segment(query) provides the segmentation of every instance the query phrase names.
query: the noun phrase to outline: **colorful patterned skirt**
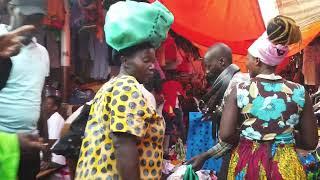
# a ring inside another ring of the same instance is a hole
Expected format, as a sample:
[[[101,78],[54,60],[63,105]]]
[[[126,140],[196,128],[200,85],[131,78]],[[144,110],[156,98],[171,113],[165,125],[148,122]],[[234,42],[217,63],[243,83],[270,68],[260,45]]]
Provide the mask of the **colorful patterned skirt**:
[[[237,148],[233,151],[230,162],[228,173],[228,180],[239,180],[243,179],[256,180],[263,180],[269,179],[276,180],[303,180],[307,178],[305,171],[299,159],[294,147],[294,144],[277,144],[270,142],[266,142],[260,143],[245,139],[241,139]]]

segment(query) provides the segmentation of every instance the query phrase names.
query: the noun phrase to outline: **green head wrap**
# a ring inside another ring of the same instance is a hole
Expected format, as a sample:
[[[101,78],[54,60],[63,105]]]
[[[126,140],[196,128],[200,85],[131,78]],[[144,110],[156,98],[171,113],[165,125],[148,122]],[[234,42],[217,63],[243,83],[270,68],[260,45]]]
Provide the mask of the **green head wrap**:
[[[105,33],[106,41],[111,47],[118,51],[146,42],[150,43],[156,48],[160,47],[161,42],[165,40],[167,36],[168,31],[174,19],[173,14],[163,5],[157,1],[151,4],[147,3],[131,1],[120,1],[110,7],[109,11],[107,12],[106,17],[104,29]]]

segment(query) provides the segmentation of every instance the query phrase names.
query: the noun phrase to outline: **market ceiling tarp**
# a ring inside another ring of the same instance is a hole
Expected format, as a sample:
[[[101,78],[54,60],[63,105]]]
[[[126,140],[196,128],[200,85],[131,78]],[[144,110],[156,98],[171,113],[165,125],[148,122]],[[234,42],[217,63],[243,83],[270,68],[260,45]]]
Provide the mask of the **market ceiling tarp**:
[[[217,42],[223,42],[229,45],[235,54],[246,55],[247,53],[247,49],[255,39],[257,39],[265,30],[265,26],[270,18],[280,14],[284,15],[288,15],[296,20],[301,27],[303,34],[303,42],[300,46],[293,49],[292,53],[296,53],[308,43],[320,32],[320,0],[234,0],[183,0],[178,1],[168,0],[160,0],[175,15],[175,21],[172,28],[178,33],[201,47],[208,47]]]

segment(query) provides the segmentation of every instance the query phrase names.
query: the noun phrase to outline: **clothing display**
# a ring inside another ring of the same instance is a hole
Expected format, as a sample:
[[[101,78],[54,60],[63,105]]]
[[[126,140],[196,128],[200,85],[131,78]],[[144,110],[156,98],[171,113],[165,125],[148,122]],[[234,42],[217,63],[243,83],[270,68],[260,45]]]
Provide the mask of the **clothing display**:
[[[241,114],[242,124],[240,129],[241,137],[239,144],[232,154],[228,174],[228,179],[246,178],[253,179],[265,178],[272,179],[305,179],[306,175],[295,151],[295,142],[293,132],[295,127],[299,122],[305,103],[305,91],[304,87],[298,84],[284,80],[280,76],[270,75],[259,75],[255,78],[251,79],[250,83],[242,83],[237,86],[237,105],[241,110]]]
[[[179,107],[179,104],[178,95],[183,95],[183,97],[185,93],[181,84],[181,83],[175,80],[171,80],[164,82],[162,85],[162,93],[164,96],[165,101],[164,108],[163,110],[170,115],[172,115],[174,109]]]
[[[91,59],[93,63],[90,77],[96,80],[106,80],[110,72],[109,64],[108,61],[109,57],[107,45],[105,42],[106,41],[101,41],[97,38],[95,34],[91,33],[90,34],[89,43],[89,47],[90,59]]]
[[[217,177],[209,170],[202,170],[195,172],[193,170],[191,165],[183,165],[179,167],[166,179],[169,180],[217,180]]]
[[[139,84],[134,77],[123,75],[124,76],[114,78],[107,82],[97,93],[93,101],[82,145],[76,173],[76,179],[93,179],[97,178],[108,179],[119,179],[119,173],[116,168],[116,160],[114,154],[115,150],[113,145],[112,138],[113,133],[117,132],[122,133],[128,133],[138,137],[137,147],[139,152],[139,165],[140,175],[142,179],[161,177],[162,162],[163,154],[163,144],[165,125],[163,118],[156,114],[156,111],[147,99],[148,95],[144,95],[142,91],[138,89]]]
[[[95,20],[90,21],[90,18],[83,8],[79,6],[78,0],[72,0],[71,3],[70,18],[71,36],[71,55],[72,63],[74,66],[75,74],[76,74],[84,79],[88,79],[92,78],[96,80],[105,80],[109,73],[109,60],[110,48],[97,36],[96,31],[93,31],[98,28],[95,26],[88,29],[84,28],[95,24]],[[96,14],[95,10],[92,11]],[[103,18],[98,19],[104,19]]]
[[[61,43],[60,38],[60,32],[55,30],[47,30],[45,31],[44,44],[43,44],[49,51],[48,50],[50,61],[50,68],[60,68],[61,64],[60,55],[61,54],[60,51],[61,46],[60,43]]]
[[[96,33],[95,34],[97,38],[101,43],[103,40],[104,36],[103,32],[104,18],[104,10],[100,1],[92,0],[78,0],[77,2],[82,14],[82,16],[80,20],[82,20],[82,25],[94,25],[96,29]]]
[[[36,125],[40,115],[40,110],[41,94],[44,84],[45,79],[49,74],[49,57],[46,48],[37,43],[35,38],[33,38],[32,42],[26,46],[23,47],[18,55],[11,57],[12,67],[10,74],[5,87],[0,92],[0,131],[8,132],[12,133],[17,132],[30,132],[36,129]],[[8,33],[7,26],[2,24],[0,27],[0,34]]]
[[[200,154],[208,150],[218,142],[212,138],[212,122],[210,121],[201,121],[202,113],[200,112],[190,112],[189,115],[189,126],[187,142],[187,158],[188,160],[195,156]],[[213,170],[217,172],[219,172],[221,165],[222,161],[221,157],[220,159],[216,159],[210,158],[212,159],[207,160],[203,167],[203,169]]]
[[[304,75],[305,82],[304,83],[308,85],[319,85],[320,83],[320,41],[316,42],[318,43],[314,43],[308,46],[304,49],[303,60],[303,66],[302,70]]]
[[[197,174],[193,171],[192,166],[193,165],[188,165],[184,175],[183,178],[185,180],[199,180],[199,178]]]
[[[44,20],[44,24],[50,27],[58,29],[62,29],[64,25],[65,17],[65,10],[64,3],[60,1],[54,0],[47,0],[47,14]]]
[[[308,153],[305,155],[300,155],[299,153],[299,158],[307,174],[307,179],[310,180],[319,179],[320,177],[320,143],[315,151]]]

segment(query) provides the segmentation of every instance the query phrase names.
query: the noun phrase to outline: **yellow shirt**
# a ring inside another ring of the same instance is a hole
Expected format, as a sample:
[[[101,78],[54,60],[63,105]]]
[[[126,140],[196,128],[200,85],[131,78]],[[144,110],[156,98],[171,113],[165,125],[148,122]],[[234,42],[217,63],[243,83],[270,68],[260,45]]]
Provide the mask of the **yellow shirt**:
[[[158,115],[153,107],[149,104],[138,87],[139,84],[135,78],[131,76],[123,76],[112,79],[108,82],[99,90],[94,98],[85,132],[85,136],[83,140],[79,159],[76,172],[76,179],[82,180],[85,179],[121,179],[116,168],[115,152],[112,140],[112,133],[115,132],[129,133],[138,137],[139,141],[137,145],[139,153],[139,166],[141,179],[160,179],[162,166],[163,154],[163,142],[165,127],[164,119]]]

